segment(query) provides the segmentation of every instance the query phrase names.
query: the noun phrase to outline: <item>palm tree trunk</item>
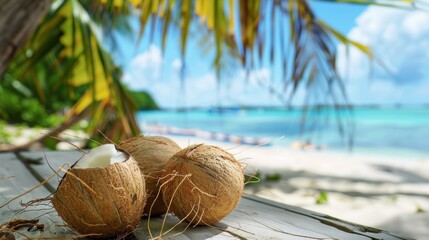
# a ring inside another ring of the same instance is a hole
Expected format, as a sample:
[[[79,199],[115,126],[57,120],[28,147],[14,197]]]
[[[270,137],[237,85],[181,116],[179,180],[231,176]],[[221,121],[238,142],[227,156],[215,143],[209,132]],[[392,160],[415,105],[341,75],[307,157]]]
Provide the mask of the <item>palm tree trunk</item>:
[[[9,62],[12,58],[17,50],[24,44],[27,39],[36,28],[41,18],[46,15],[51,4],[51,0],[0,0],[0,78],[7,68]]]

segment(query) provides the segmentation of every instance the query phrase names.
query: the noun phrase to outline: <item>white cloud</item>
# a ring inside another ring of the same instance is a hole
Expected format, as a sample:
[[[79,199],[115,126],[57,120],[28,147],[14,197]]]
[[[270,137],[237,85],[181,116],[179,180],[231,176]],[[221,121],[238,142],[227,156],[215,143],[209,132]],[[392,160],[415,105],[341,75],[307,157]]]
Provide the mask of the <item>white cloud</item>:
[[[153,45],[150,45],[147,51],[144,52],[138,55],[131,61],[131,65],[133,68],[148,69],[157,69],[153,67],[159,67],[163,60],[162,55],[160,50],[157,46]]]
[[[220,103],[224,106],[251,105],[281,105],[280,101],[265,88],[260,85],[258,81],[263,82],[270,81],[270,71],[266,68],[251,71],[247,80],[245,78],[245,71],[240,70],[234,75],[222,82],[220,86],[213,72],[208,72],[200,76],[194,76],[188,77],[185,81],[185,87],[184,92],[181,88],[180,80],[177,76],[167,81],[159,81],[151,86],[150,91],[153,95],[158,103],[163,107],[184,107],[207,106],[216,106]]]
[[[129,71],[124,74],[122,81],[132,89],[142,90],[149,87],[155,81],[159,79],[161,74],[161,67],[164,61],[160,50],[156,45],[150,45],[147,51],[141,53],[132,59],[130,63],[130,67]]]
[[[162,56],[160,49],[156,45],[151,45],[148,49],[131,60],[128,71],[124,75],[122,80],[129,88],[137,90],[148,90],[161,107],[181,107],[204,106],[217,106],[220,102],[223,106],[252,105],[279,105],[280,101],[260,85],[269,85],[271,74],[269,68],[263,68],[251,71],[247,79],[244,70],[239,70],[219,85],[214,73],[210,72],[197,76],[192,72],[188,72],[183,89],[180,81],[179,74],[182,64],[179,58],[172,60],[170,64],[171,68],[161,74],[162,66],[165,61]]]
[[[174,72],[176,72],[176,73],[180,71],[182,67],[182,61],[178,58],[174,60],[173,61],[171,65],[171,66]]]
[[[132,84],[133,79],[131,75],[128,73],[124,73],[123,77],[122,78],[122,82],[124,82],[127,86],[128,84],[128,86]]]
[[[251,70],[248,75],[246,80],[246,72],[243,70],[239,71],[235,78],[230,80],[230,84],[225,86],[225,99],[229,100],[225,103],[231,105],[236,105],[240,104],[245,105],[261,105],[266,106],[281,105],[280,99],[272,93],[271,94],[269,88],[273,83],[271,77],[271,72],[269,68],[264,67],[259,69]],[[282,89],[278,84],[273,88],[278,89]]]
[[[352,39],[367,44],[372,47],[376,54],[392,72],[393,76],[374,62],[370,64],[368,58],[352,47],[349,52],[349,60],[347,68],[346,48],[339,47],[338,64],[340,72],[346,79],[346,84],[352,103],[394,103],[398,102],[407,103],[429,102],[429,92],[421,94],[422,89],[428,89],[429,83],[429,24],[423,24],[429,22],[429,13],[421,11],[408,11],[396,9],[377,7],[368,8],[356,21],[356,27],[351,30],[348,35]]]

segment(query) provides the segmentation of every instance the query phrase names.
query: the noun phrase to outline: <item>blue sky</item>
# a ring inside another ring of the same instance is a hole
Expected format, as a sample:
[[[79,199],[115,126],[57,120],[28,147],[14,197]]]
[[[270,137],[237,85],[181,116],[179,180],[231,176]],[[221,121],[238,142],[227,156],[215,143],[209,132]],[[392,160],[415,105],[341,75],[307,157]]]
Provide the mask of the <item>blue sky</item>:
[[[429,103],[429,72],[426,66],[429,62],[429,25],[421,22],[429,22],[429,12],[409,11],[376,7],[367,7],[345,4],[336,4],[320,2],[312,2],[316,15],[335,28],[355,40],[362,42],[371,46],[377,55],[393,74],[389,74],[354,49],[350,50],[348,56],[343,46],[338,46],[338,69],[344,80],[351,103],[362,104]],[[237,66],[235,71],[225,76],[220,86],[221,91],[217,93],[217,82],[211,67],[212,56],[202,54],[193,38],[189,43],[186,60],[187,65],[185,91],[180,90],[180,80],[178,75],[181,64],[177,34],[173,32],[168,39],[166,52],[162,54],[158,44],[159,36],[155,36],[155,44],[149,44],[149,37],[144,37],[137,47],[135,39],[120,37],[120,48],[117,57],[118,61],[124,68],[124,73],[123,81],[132,89],[149,91],[161,106],[170,108],[200,106],[216,106],[220,101],[222,105],[281,105],[281,101],[256,83],[256,79],[268,79],[272,76],[279,76],[275,69],[263,66],[251,72],[248,82],[246,82],[244,70]],[[293,100],[293,104],[302,105],[304,91],[300,89]],[[135,20],[133,24],[137,31],[139,22]]]

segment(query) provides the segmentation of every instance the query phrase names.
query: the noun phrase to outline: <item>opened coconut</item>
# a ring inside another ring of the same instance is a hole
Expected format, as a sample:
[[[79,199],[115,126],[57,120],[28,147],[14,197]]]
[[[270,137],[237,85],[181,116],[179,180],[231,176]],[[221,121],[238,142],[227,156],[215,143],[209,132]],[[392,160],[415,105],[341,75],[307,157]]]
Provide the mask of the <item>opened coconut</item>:
[[[164,167],[171,156],[172,156],[182,149],[172,140],[168,138],[159,136],[138,136],[120,143],[120,147],[132,155],[134,159],[138,162],[140,169],[145,177],[147,196],[147,202],[144,211],[144,215],[149,215],[154,216],[164,214],[166,213],[167,208],[162,198],[159,188],[161,184],[159,180],[163,172]]]
[[[145,202],[146,196],[144,186],[144,179],[142,176],[137,163],[129,154],[116,149],[113,144],[107,144],[93,149],[74,164],[71,168],[65,175],[59,185],[52,199],[53,205],[63,220],[72,228],[81,234],[96,237],[113,237],[131,232],[138,225]]]
[[[190,146],[178,152],[170,159],[165,168],[162,191],[165,203],[170,206],[171,211],[177,216],[193,224],[202,225],[210,225],[216,223],[227,215],[236,208],[243,192],[244,182],[244,177],[240,163],[232,155],[219,147],[201,144]]]

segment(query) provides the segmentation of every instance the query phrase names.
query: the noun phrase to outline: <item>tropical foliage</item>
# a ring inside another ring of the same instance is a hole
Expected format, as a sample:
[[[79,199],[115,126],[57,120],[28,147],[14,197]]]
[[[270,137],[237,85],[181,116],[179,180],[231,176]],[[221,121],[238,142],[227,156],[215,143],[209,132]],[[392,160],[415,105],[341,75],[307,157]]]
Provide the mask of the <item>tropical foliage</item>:
[[[136,104],[136,109],[141,110],[155,110],[159,109],[159,107],[155,101],[149,93],[145,91],[131,91],[130,89],[129,93],[131,97],[134,101]]]
[[[121,71],[115,64],[111,56],[104,48],[102,42],[100,25],[105,20],[96,18],[91,15],[98,11],[88,0],[84,6],[80,1],[73,0],[55,1],[50,11],[38,28],[27,45],[17,55],[4,75],[5,79],[27,86],[27,89],[33,89],[28,94],[36,98],[49,109],[57,112],[59,107],[50,104],[60,102],[64,106],[72,106],[66,114],[61,128],[68,128],[79,120],[90,116],[91,120],[87,130],[91,135],[96,136],[99,130],[111,138],[116,140],[138,134],[139,130],[134,118],[135,105],[120,82]],[[115,18],[110,16],[108,24],[114,24]],[[93,8],[92,12],[88,11]]]
[[[179,44],[183,65],[186,69],[186,52],[190,38],[199,38],[203,49],[214,49],[213,66],[219,80],[223,80],[224,72],[237,61],[248,71],[268,63],[272,66],[281,66],[282,89],[276,89],[271,82],[260,83],[288,103],[300,86],[304,86],[307,90],[306,107],[312,103],[333,105],[339,108],[348,100],[341,80],[336,72],[335,51],[337,42],[358,48],[371,58],[375,57],[372,51],[366,46],[351,40],[335,30],[317,17],[307,0],[275,0],[271,1],[253,0],[144,0],[101,0],[97,1],[81,0],[56,0],[48,13],[32,36],[30,41],[20,50],[4,75],[1,84],[21,96],[30,98],[41,104],[48,110],[48,114],[63,110],[70,105],[62,124],[57,128],[66,129],[84,117],[91,120],[87,130],[93,138],[97,138],[99,130],[114,142],[140,133],[134,114],[136,107],[132,99],[120,81],[122,74],[106,47],[115,44],[114,32],[130,33],[129,19],[132,14],[138,13],[140,21],[140,39],[148,31],[151,39],[156,32],[161,35],[161,47],[165,52],[167,40],[172,28],[176,29],[180,37]],[[409,0],[372,1],[368,0],[333,0],[329,2],[379,5],[412,8],[416,2]],[[33,118],[47,118],[47,116],[36,116]],[[183,84],[186,76],[181,74]],[[0,112],[4,116],[10,113]]]

